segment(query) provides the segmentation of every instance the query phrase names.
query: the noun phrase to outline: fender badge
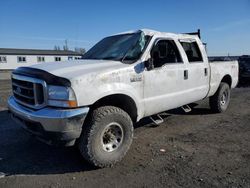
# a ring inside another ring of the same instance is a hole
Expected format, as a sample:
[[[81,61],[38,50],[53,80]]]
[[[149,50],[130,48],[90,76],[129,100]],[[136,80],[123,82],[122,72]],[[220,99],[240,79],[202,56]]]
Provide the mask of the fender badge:
[[[133,75],[132,77],[131,75],[130,81],[133,82],[138,82],[142,81],[142,75]]]

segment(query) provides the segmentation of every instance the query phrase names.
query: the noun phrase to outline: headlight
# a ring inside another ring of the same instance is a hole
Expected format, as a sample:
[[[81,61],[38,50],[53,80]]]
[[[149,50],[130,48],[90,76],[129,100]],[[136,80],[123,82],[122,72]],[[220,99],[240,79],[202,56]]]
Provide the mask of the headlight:
[[[49,85],[48,88],[48,105],[52,106],[61,107],[77,107],[77,103],[74,91],[69,87],[57,86]]]

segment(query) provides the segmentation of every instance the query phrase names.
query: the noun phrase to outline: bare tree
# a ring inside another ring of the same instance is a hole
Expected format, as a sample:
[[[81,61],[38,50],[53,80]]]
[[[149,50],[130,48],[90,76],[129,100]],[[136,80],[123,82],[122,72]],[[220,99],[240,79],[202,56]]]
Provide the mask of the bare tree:
[[[87,53],[86,52],[85,48],[83,48],[75,47],[75,52],[77,52],[83,55],[83,54]]]
[[[65,45],[63,47],[64,52],[65,51],[69,50],[68,46],[68,42],[69,41],[65,40]]]
[[[64,51],[68,51],[69,50],[67,46],[64,45],[63,48]]]
[[[60,46],[56,45],[54,46],[54,50],[60,50]]]

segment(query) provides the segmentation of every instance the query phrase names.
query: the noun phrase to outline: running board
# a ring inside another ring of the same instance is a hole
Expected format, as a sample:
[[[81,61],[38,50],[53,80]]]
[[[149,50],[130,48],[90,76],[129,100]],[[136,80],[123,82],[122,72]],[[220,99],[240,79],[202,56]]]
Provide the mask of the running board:
[[[154,119],[151,115],[150,118],[156,125],[158,125],[164,122],[164,120],[162,118],[158,113],[156,116],[158,119]]]
[[[181,107],[184,111],[185,112],[187,113],[192,111],[192,109],[188,106],[190,105],[185,105]]]

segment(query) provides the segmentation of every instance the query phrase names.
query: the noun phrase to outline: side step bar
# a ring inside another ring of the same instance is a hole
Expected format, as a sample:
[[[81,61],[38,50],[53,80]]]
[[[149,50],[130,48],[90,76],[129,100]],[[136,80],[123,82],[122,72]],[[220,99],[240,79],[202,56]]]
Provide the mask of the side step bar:
[[[151,115],[150,118],[155,124],[158,125],[164,122],[164,120],[162,119],[162,117],[158,114],[156,115],[156,118],[154,118]],[[157,118],[157,119],[156,119]]]
[[[185,105],[181,107],[184,111],[185,112],[187,113],[192,111],[192,110],[189,105]]]
[[[155,125],[158,125],[164,122],[164,119],[160,116],[163,115],[168,115],[166,113],[162,113],[160,114],[154,115],[154,117],[150,116],[150,118]],[[191,107],[189,105],[185,105],[180,108],[184,109],[182,110],[187,113],[192,111]]]
[[[163,120],[164,116],[167,117],[170,115],[165,112],[161,112],[163,113],[160,113],[156,115],[150,116],[150,118],[154,124],[158,126],[160,124],[164,122],[164,118]]]

